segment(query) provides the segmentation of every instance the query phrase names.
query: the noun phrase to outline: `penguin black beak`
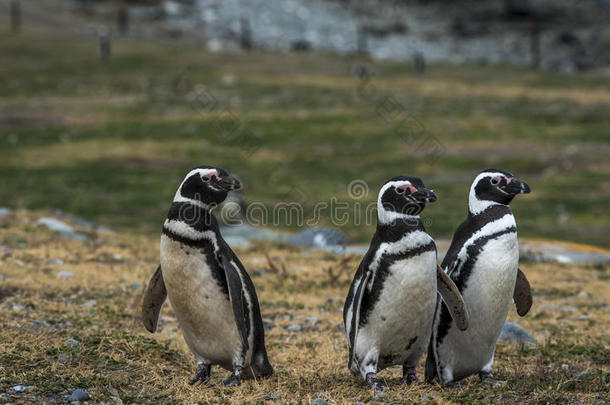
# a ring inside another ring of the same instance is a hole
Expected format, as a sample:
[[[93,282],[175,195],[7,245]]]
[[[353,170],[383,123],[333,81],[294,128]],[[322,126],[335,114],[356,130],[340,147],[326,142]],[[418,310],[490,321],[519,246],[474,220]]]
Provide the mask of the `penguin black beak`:
[[[222,178],[218,181],[218,184],[223,190],[228,191],[233,190],[237,190],[241,188],[241,184],[240,181],[235,178],[231,176],[227,176]]]
[[[519,181],[513,178],[504,188],[504,192],[505,191],[509,194],[513,195],[522,194],[526,194],[531,192],[529,185],[524,182]]]
[[[414,193],[409,196],[419,202],[429,202],[431,203],[436,201],[438,199],[433,191],[422,187],[423,188],[420,188]]]

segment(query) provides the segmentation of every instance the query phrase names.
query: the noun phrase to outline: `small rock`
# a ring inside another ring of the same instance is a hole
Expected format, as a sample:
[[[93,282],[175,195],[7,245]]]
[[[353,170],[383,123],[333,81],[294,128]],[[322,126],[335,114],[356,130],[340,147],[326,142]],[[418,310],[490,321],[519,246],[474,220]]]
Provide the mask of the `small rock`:
[[[40,218],[37,222],[37,225],[44,226],[53,231],[57,232],[61,235],[69,238],[84,241],[88,239],[85,235],[75,232],[72,227],[63,222],[51,217]]]
[[[6,216],[11,214],[11,210],[5,207],[0,207],[0,217],[2,216]]]
[[[24,306],[20,304],[17,303],[12,305],[11,310],[14,312],[21,312],[24,308]]]
[[[68,271],[60,271],[57,273],[57,277],[60,278],[73,278],[74,276],[74,274],[72,272]]]
[[[95,300],[89,300],[83,304],[84,307],[89,309],[93,307],[97,304],[97,301]]]
[[[8,400],[12,397],[6,393],[1,393],[0,395],[0,399],[7,400]]]
[[[591,372],[587,371],[582,371],[574,374],[573,375],[574,378],[578,378],[579,379],[584,378],[589,378],[587,377],[591,376]]]
[[[133,290],[137,290],[141,288],[142,286],[141,284],[137,282],[133,282],[130,286],[131,289]]]
[[[330,246],[344,246],[352,243],[352,239],[346,233],[330,228],[321,228],[307,229],[289,237],[285,242],[299,246],[309,246],[319,248],[324,248]]]
[[[320,320],[316,317],[307,317],[306,320],[309,324],[314,325]]]
[[[298,332],[303,330],[303,326],[298,324],[294,324],[287,327],[286,330],[294,332]]]
[[[122,255],[117,253],[112,255],[113,260],[120,262],[124,260]]]
[[[71,402],[81,401],[80,402],[89,400],[90,398],[87,392],[81,389],[75,389],[72,393],[68,399]]]
[[[590,294],[584,291],[581,291],[578,295],[579,298],[584,299],[588,299],[592,296]]]
[[[317,398],[310,403],[312,405],[327,405],[328,403],[325,399],[321,398]]]
[[[272,394],[268,394],[263,397],[263,400],[268,401],[273,401],[278,400],[283,396],[286,394],[282,392],[277,392],[279,393]]]
[[[61,259],[52,259],[44,263],[47,265],[63,265],[64,263],[65,262]]]
[[[558,263],[565,264],[572,263],[573,261],[574,260],[570,257],[566,255],[557,254],[555,257],[555,259]]]
[[[33,386],[16,385],[8,389],[14,392],[23,392],[29,389],[33,388]]]
[[[78,347],[80,344],[80,342],[75,339],[71,338],[69,338],[65,340],[65,344],[69,347]]]
[[[376,401],[382,402],[384,401],[388,398],[388,394],[384,391],[376,390],[373,398],[375,402]]]
[[[566,307],[555,305],[550,304],[546,304],[541,307],[541,309],[546,310],[552,310],[562,312],[566,312],[573,313],[577,310],[576,309],[575,307]]]
[[[562,363],[560,367],[561,367],[562,370],[569,370],[569,365],[564,363]]]
[[[45,328],[49,328],[51,326],[47,321],[40,319],[38,319],[33,322],[32,327],[35,329]]]
[[[495,388],[499,388],[505,386],[507,383],[507,381],[503,380],[499,380],[491,379],[493,380],[489,380],[489,384],[493,387]]]
[[[590,320],[590,317],[586,314],[582,314],[584,315],[580,315],[577,319],[577,320],[582,321],[586,321]]]
[[[25,263],[21,260],[18,259],[14,260],[14,264],[21,267],[22,265],[23,267]]]
[[[503,341],[507,341],[522,344],[526,344],[539,345],[535,338],[528,332],[520,326],[514,323],[506,321],[503,326],[500,334],[499,339]]]
[[[57,359],[59,363],[64,363],[70,360],[72,356],[68,354],[64,353],[63,353],[59,355],[58,355]]]

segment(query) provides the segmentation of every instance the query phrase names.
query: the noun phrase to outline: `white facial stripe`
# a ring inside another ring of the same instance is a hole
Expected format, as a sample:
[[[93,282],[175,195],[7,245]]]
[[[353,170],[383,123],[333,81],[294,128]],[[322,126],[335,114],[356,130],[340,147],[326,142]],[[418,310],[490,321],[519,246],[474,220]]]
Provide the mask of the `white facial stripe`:
[[[181,196],[180,192],[184,183],[187,179],[193,175],[197,174],[201,177],[205,176],[209,174],[216,174],[217,177],[220,177],[216,169],[193,169],[187,174],[176,191],[173,202],[189,202],[193,204],[203,208],[207,208],[207,205],[197,200],[196,200]]]
[[[476,195],[475,188],[480,180],[487,177],[491,178],[497,176],[507,177],[504,173],[494,172],[485,172],[479,174],[474,180],[471,185],[469,196],[469,211],[474,215],[478,214],[491,206],[496,205],[504,205],[494,201],[484,200],[480,200]]]
[[[383,206],[382,201],[382,197],[385,192],[389,188],[393,186],[397,188],[401,186],[412,186],[412,183],[406,180],[401,180],[399,181],[394,181],[386,183],[380,190],[378,197],[377,205],[378,217],[378,221],[383,224],[391,223],[399,219],[412,219],[419,218],[419,215],[411,215],[388,210]]]
[[[216,205],[210,204],[206,204],[201,201],[181,196],[178,189],[178,191],[173,200],[173,202],[184,202],[192,204],[200,208],[210,211],[216,207]]]

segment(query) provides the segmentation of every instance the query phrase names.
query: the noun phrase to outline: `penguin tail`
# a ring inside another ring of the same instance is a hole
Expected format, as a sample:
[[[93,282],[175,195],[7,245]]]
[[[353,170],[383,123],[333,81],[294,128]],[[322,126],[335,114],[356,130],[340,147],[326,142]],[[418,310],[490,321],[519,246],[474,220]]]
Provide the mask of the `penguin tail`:
[[[433,337],[431,337],[429,344],[425,367],[425,381],[431,384],[437,381],[438,379],[436,362],[434,353],[433,342]]]

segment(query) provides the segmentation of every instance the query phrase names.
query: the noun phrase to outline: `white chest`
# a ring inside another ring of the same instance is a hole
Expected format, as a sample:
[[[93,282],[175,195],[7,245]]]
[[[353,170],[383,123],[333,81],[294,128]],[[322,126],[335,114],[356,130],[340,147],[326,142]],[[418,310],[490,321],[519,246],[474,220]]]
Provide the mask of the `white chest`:
[[[231,361],[235,354],[236,348],[240,347],[241,343],[229,299],[212,273],[212,269],[204,256],[198,249],[187,246],[162,235],[160,246],[161,267],[169,298],[178,319],[188,346],[197,356],[230,367]]]
[[[494,343],[506,317],[513,294],[518,265],[518,243],[516,233],[512,232],[501,236],[486,243],[476,259],[466,286],[462,291],[463,297],[469,309],[470,319],[470,331],[474,332],[479,331],[488,339]]]

